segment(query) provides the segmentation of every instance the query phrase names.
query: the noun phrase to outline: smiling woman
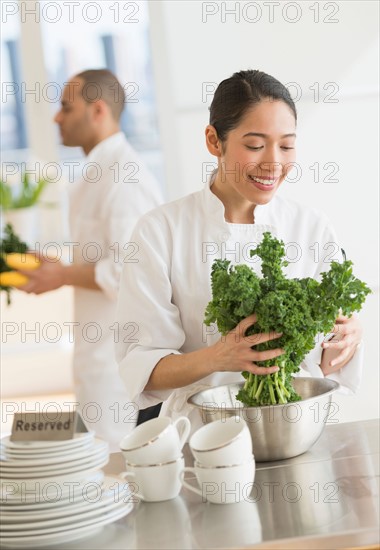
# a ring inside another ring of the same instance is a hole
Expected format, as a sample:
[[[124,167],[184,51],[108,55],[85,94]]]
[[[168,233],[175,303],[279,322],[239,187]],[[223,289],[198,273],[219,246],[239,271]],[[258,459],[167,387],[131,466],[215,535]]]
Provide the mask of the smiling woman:
[[[193,418],[193,430],[200,421],[186,403],[187,396],[202,388],[238,382],[242,371],[260,375],[278,372],[278,366],[263,367],[255,363],[279,357],[279,363],[285,351],[278,346],[268,351],[258,351],[257,345],[281,337],[279,332],[255,334],[255,341],[245,337],[247,329],[256,323],[256,314],[249,315],[222,339],[215,326],[205,327],[203,323],[205,309],[211,298],[210,274],[213,259],[230,257],[234,264],[245,263],[259,273],[259,267],[249,255],[241,256],[240,251],[255,247],[267,231],[285,243],[285,249],[296,246],[299,252],[294,260],[287,258],[286,274],[288,278],[318,278],[322,272],[328,271],[332,260],[342,261],[340,247],[336,244],[334,257],[315,257],[312,252],[316,241],[322,246],[337,242],[334,231],[325,216],[312,208],[305,208],[277,196],[277,191],[295,161],[296,110],[287,89],[276,79],[260,71],[250,70],[236,73],[219,84],[210,108],[210,122],[206,129],[206,147],[217,158],[218,166],[203,190],[153,210],[138,222],[131,239],[139,247],[138,262],[125,264],[120,286],[118,313],[118,325],[126,330],[132,326],[138,327],[137,338],[132,340],[127,333],[119,335],[117,353],[121,370],[131,401],[146,407],[164,399],[162,411],[174,417],[186,414]],[[338,381],[347,392],[356,390],[360,381],[361,365],[360,351],[355,351],[361,339],[361,328],[357,319],[339,317],[336,326],[340,341],[329,340],[329,349],[323,349],[319,341],[301,365],[314,377],[327,376]]]
[[[297,115],[295,105],[288,90],[274,78],[260,71],[242,71],[225,80],[217,87],[210,111],[210,123],[206,130],[206,142],[209,152],[219,159],[219,168],[213,184],[213,192],[224,204],[226,221],[237,223],[251,223],[254,219],[254,206],[261,204],[266,204],[273,196],[292,168],[295,161],[295,134]]]
[[[216,127],[210,124],[206,130],[206,138],[209,152],[220,159],[220,168],[214,181],[213,191],[225,205],[226,211],[226,220],[235,223],[251,223],[254,218],[254,206],[269,202],[290,171],[295,161],[295,117],[288,105],[282,101],[265,98],[257,105],[251,106],[240,124],[235,128],[229,131],[227,140],[222,140],[217,132]],[[253,127],[256,131],[250,131]]]

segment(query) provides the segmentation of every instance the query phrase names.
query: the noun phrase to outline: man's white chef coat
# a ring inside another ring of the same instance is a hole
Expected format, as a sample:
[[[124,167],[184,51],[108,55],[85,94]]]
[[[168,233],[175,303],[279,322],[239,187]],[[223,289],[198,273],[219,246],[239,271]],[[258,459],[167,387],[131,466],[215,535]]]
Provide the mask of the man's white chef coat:
[[[142,161],[127,141],[123,133],[119,132],[99,143],[86,158],[82,171],[83,178],[73,185],[70,194],[70,226],[74,264],[95,263],[95,278],[102,291],[74,287],[74,320],[76,324],[74,331],[74,376],[76,397],[88,428],[95,430],[97,435],[110,443],[112,450],[119,450],[119,443],[125,434],[135,426],[137,411],[130,403],[129,394],[120,377],[114,354],[116,301],[123,260],[133,260],[136,253],[135,245],[130,243],[130,234],[139,217],[162,202],[159,185],[144,166]]]
[[[213,259],[226,258],[234,264],[245,263],[261,274],[259,263],[249,256],[249,250],[261,241],[263,232],[268,231],[285,242],[289,264],[286,271],[288,277],[317,277],[323,271],[328,271],[332,260],[342,261],[341,252],[334,232],[325,216],[313,209],[302,207],[291,201],[275,196],[268,204],[255,207],[255,224],[230,224],[224,220],[224,205],[210,190],[210,181],[203,190],[155,209],[140,219],[131,238],[138,246],[138,263],[125,263],[120,284],[117,318],[120,327],[125,327],[116,347],[116,355],[130,400],[144,407],[165,400],[160,414],[175,417],[185,414],[192,419],[193,429],[200,423],[199,412],[185,403],[188,396],[206,387],[221,385],[243,380],[240,373],[225,372],[215,373],[191,385],[174,390],[143,391],[153,369],[161,358],[170,354],[187,353],[213,344],[221,337],[214,326],[206,327],[203,323],[205,309],[212,296],[210,277]],[[338,381],[347,392],[355,391],[361,379],[361,361],[358,350],[354,358],[340,372],[327,376]],[[320,365],[322,338],[301,365],[311,376],[322,377]]]

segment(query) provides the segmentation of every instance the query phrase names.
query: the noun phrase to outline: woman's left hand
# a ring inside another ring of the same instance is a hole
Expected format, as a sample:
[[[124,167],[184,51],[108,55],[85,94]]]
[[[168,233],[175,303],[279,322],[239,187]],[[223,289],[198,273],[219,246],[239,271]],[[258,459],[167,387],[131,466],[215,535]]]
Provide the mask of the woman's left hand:
[[[325,375],[330,374],[342,368],[353,356],[357,347],[361,343],[362,337],[362,326],[357,316],[354,313],[350,318],[342,315],[338,317],[332,331],[334,334],[333,338],[327,342],[322,343],[323,352],[321,368]]]

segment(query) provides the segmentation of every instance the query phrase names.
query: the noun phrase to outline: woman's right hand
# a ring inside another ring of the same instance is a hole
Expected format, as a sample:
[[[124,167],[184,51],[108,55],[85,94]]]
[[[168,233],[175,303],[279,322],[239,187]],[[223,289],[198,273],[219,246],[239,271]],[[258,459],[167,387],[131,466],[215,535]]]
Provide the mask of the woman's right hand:
[[[265,351],[257,351],[251,347],[272,340],[279,338],[283,334],[274,332],[268,333],[262,333],[246,336],[247,331],[257,320],[256,313],[242,320],[232,331],[222,337],[218,342],[209,348],[213,369],[215,372],[226,371],[240,372],[245,371],[260,375],[271,374],[279,370],[279,366],[265,367],[261,367],[255,364],[255,361],[262,361],[275,358],[285,353],[284,349],[278,348]]]
[[[265,351],[257,351],[251,347],[278,338],[283,334],[273,332],[269,334],[264,333],[245,336],[246,332],[257,320],[257,315],[251,315],[242,321],[231,331],[214,345],[191,352],[180,354],[170,354],[162,358],[155,366],[144,389],[149,391],[174,389],[187,386],[217,372],[240,372],[245,371],[260,375],[272,374],[280,369],[276,366],[268,367],[259,367],[254,361],[262,361],[275,358],[285,353],[281,348]]]

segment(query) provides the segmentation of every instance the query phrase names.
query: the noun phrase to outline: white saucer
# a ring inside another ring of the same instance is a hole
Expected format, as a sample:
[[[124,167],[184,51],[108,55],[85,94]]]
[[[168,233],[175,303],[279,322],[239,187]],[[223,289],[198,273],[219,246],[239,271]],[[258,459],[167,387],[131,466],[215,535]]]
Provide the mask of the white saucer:
[[[107,476],[101,486],[101,491],[96,491],[92,494],[87,494],[83,499],[81,494],[79,499],[74,498],[62,500],[62,505],[45,508],[37,505],[24,505],[8,507],[1,511],[2,522],[7,525],[25,523],[29,522],[68,517],[74,514],[82,514],[99,509],[111,503],[123,500],[126,503],[134,497],[127,482],[117,477]]]
[[[46,483],[47,478],[50,482],[60,482],[60,478],[67,475],[102,467],[108,463],[109,459],[109,455],[108,451],[91,458],[84,460],[72,465],[68,464],[66,468],[58,465],[53,469],[49,468],[44,471],[37,470],[13,471],[15,470],[6,471],[2,470],[2,478],[0,485],[1,486],[5,483],[13,482],[17,483],[39,481],[42,483]]]
[[[10,471],[21,472],[25,470],[37,471],[41,469],[45,471],[49,471],[49,469],[56,469],[63,464],[67,465],[72,462],[79,464],[81,461],[84,462],[100,454],[109,453],[109,447],[107,443],[101,440],[95,440],[96,444],[92,447],[84,451],[76,452],[66,453],[64,457],[60,455],[56,457],[52,457],[39,460],[19,460],[7,459],[0,462],[0,470],[5,472]]]
[[[32,548],[40,549],[38,548],[70,542],[96,535],[101,533],[103,527],[102,525],[98,526],[91,525],[91,526],[81,528],[65,532],[67,533],[49,534],[44,536],[34,537],[22,537],[16,538],[0,537],[0,543],[2,548],[11,548],[15,549]]]
[[[85,533],[90,533],[102,526],[115,521],[123,517],[132,511],[133,507],[133,503],[119,503],[119,505],[108,513],[99,517],[91,518],[76,523],[74,528],[68,525],[25,531],[22,532],[22,536],[16,531],[13,537],[10,532],[6,534],[1,533],[0,538],[0,544],[4,547],[22,548],[52,544],[57,544],[61,542],[65,542],[75,539],[77,535],[81,536]],[[91,527],[94,529],[87,529]]]
[[[41,506],[45,507],[60,505],[60,500],[68,498],[75,498],[82,499],[86,498],[87,491],[93,492],[97,490],[97,486],[102,484],[104,477],[104,472],[98,468],[64,476],[49,478],[42,478],[44,482],[37,480],[28,483],[17,480],[8,480],[0,485],[0,500],[2,507],[7,506],[15,507],[30,506],[34,507]]]
[[[76,524],[90,518],[102,517],[104,514],[108,514],[123,504],[129,504],[126,502],[112,499],[105,502],[101,501],[100,506],[95,506],[93,510],[89,505],[87,510],[77,511],[73,511],[71,505],[66,511],[71,513],[58,517],[45,519],[44,513],[42,514],[40,519],[35,518],[30,521],[26,521],[15,523],[8,523],[6,518],[2,517],[2,520],[0,528],[0,536],[12,536],[16,530],[18,534],[22,535],[24,531],[31,531],[70,525],[70,527],[75,527]]]
[[[3,460],[10,461],[19,461],[34,460],[32,461],[40,460],[55,459],[61,457],[65,457],[75,453],[78,454],[83,454],[89,451],[94,444],[94,441],[102,441],[90,438],[86,440],[80,445],[75,445],[71,447],[44,449],[39,448],[34,450],[29,448],[25,449],[11,449],[3,447],[0,448],[0,455]]]
[[[82,445],[87,440],[94,438],[95,432],[93,431],[77,434],[71,439],[55,441],[11,441],[8,435],[0,440],[0,445],[6,449],[22,450],[30,452],[36,449],[56,449],[73,447]]]

